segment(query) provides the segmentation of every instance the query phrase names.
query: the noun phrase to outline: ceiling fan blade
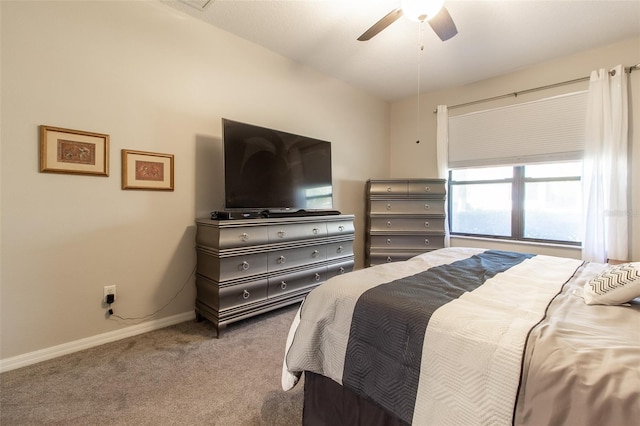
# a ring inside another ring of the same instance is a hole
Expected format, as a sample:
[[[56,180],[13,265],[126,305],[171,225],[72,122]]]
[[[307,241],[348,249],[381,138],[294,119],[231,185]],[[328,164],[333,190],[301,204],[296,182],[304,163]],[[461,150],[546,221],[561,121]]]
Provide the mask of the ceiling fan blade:
[[[454,36],[458,33],[457,29],[448,11],[443,7],[435,16],[428,21],[431,27],[438,36],[442,41],[446,41]]]
[[[377,22],[361,35],[357,40],[360,41],[366,41],[370,39],[386,28],[402,16],[403,14],[401,9],[395,9],[389,13]]]

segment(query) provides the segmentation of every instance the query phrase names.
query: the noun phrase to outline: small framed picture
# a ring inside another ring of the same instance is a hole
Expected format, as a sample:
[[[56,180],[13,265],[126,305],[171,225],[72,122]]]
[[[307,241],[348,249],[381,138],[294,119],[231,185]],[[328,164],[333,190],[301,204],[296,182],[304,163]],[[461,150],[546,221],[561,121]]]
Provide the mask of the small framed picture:
[[[105,134],[40,125],[40,172],[105,176],[109,176],[109,135]]]
[[[140,151],[128,150],[122,149],[122,189],[155,190],[174,191],[174,155]]]

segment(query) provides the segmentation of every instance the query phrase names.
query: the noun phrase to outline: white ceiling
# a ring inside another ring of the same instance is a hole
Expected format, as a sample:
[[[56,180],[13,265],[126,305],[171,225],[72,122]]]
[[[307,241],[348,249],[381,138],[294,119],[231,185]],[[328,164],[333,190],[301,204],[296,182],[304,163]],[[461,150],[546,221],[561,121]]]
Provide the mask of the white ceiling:
[[[563,0],[446,0],[445,4],[458,29],[458,35],[445,42],[441,41],[426,23],[423,27],[422,42],[424,49],[420,50],[420,24],[403,17],[369,41],[361,42],[356,40],[364,31],[393,9],[399,6],[399,0],[159,0],[179,10],[298,62],[338,78],[386,100],[395,100],[422,92],[466,84],[510,72],[542,62],[640,35],[640,0],[603,1]]]

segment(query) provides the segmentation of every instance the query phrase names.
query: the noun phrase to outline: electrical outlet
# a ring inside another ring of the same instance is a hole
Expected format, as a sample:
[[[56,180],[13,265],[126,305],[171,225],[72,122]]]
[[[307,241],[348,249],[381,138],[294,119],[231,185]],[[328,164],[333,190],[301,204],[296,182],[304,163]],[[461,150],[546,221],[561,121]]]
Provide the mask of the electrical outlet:
[[[108,286],[104,286],[103,289],[103,300],[106,304],[107,295],[113,295],[115,302],[116,296],[116,285],[112,285]]]

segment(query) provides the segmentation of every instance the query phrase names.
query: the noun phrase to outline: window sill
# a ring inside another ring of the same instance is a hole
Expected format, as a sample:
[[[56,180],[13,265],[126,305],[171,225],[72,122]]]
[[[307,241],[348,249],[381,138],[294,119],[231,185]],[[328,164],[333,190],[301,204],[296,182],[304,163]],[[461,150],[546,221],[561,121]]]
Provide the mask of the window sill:
[[[451,246],[468,247],[505,249],[515,251],[519,251],[524,250],[538,254],[542,254],[580,259],[582,254],[581,246],[526,241],[510,240],[506,240],[478,237],[450,235]]]

